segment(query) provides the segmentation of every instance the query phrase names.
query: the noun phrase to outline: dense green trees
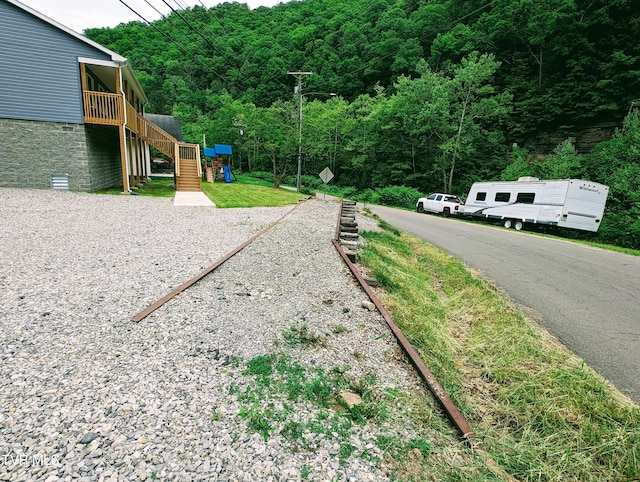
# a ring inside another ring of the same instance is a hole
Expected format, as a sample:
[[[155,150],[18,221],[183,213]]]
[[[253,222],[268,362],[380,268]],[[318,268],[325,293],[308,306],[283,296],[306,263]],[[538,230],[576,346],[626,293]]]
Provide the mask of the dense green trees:
[[[577,154],[572,144],[567,141],[557,147],[553,154],[540,160],[527,162],[526,152],[516,148],[512,155],[512,162],[502,173],[502,180],[515,180],[521,176],[533,176],[542,179],[580,178],[594,180],[610,186],[605,216],[597,237],[602,241],[625,247],[640,249],[640,111],[634,110],[625,118],[623,128],[617,131],[611,140],[599,143],[594,150],[587,154],[581,155]]]
[[[315,175],[327,166],[337,175],[333,183],[352,186],[356,191],[402,185],[422,191],[444,190],[463,195],[474,181],[532,175],[540,177],[586,177],[612,186],[610,209],[624,225],[603,224],[602,237],[636,239],[638,210],[638,157],[633,132],[637,131],[632,116],[614,139],[587,155],[576,154],[570,142],[559,147],[543,162],[532,162],[537,134],[564,126],[581,126],[604,120],[620,124],[640,93],[640,11],[634,0],[302,0],[250,11],[245,4],[227,2],[209,10],[198,6],[147,25],[137,21],[111,29],[92,29],[87,36],[129,58],[150,100],[146,111],[179,115],[187,141],[234,144],[236,169],[272,171],[277,182],[296,171],[298,147],[302,155],[303,174]],[[312,71],[304,86],[302,144],[298,146],[298,107],[291,70]]]
[[[514,111],[508,126],[509,139],[523,144],[535,129],[607,119],[621,120],[640,87],[639,9],[632,0],[427,0],[407,2],[399,0],[303,0],[251,11],[242,3],[224,3],[210,10],[197,6],[181,13],[189,25],[173,13],[150,26],[138,21],[112,29],[91,29],[86,35],[128,57],[137,70],[149,74],[144,86],[150,95],[150,111],[169,114],[179,94],[163,81],[175,74],[183,77],[190,92],[209,90],[220,93],[224,89],[238,99],[264,108],[287,97],[293,82],[283,74],[288,70],[309,70],[315,73],[308,86],[310,91],[334,91],[350,101],[365,93],[373,95],[376,83],[388,89],[402,75],[416,76],[418,60],[425,59],[435,71],[447,71],[471,53],[492,54],[501,65],[495,76],[495,89],[514,94]]]

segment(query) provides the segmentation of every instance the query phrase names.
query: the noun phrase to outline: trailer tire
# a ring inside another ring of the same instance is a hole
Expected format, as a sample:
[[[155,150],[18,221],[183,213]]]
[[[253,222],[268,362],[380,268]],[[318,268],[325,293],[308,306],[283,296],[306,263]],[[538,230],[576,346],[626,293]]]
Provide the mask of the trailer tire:
[[[521,221],[516,221],[514,225],[514,228],[519,231],[523,229],[524,225],[525,224]]]
[[[424,210],[423,203],[419,202],[421,203],[418,203],[417,208],[417,212],[420,213],[424,213]]]
[[[504,227],[508,229],[512,227],[513,225],[513,220],[509,219],[506,219],[504,222]]]

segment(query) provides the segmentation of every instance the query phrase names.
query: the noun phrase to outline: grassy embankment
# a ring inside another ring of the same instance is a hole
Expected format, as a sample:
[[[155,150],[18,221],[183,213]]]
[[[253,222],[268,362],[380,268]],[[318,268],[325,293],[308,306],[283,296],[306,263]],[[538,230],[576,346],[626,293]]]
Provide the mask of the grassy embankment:
[[[386,289],[383,300],[397,323],[470,422],[491,455],[509,474],[520,480],[537,480],[631,481],[640,479],[640,410],[539,326],[526,314],[490,285],[474,275],[459,262],[442,251],[415,238],[385,225],[384,233],[365,233],[368,245],[360,255],[361,262],[368,267]]]

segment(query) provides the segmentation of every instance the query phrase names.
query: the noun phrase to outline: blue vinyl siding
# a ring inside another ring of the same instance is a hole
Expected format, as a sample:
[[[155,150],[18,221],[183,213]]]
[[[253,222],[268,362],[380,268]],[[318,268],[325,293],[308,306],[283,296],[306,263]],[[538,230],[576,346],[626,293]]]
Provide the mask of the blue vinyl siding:
[[[83,57],[101,60],[112,60],[107,54],[17,7],[4,1],[0,0],[0,117],[7,118],[74,123],[79,124],[83,123],[83,115],[80,74],[78,58]]]

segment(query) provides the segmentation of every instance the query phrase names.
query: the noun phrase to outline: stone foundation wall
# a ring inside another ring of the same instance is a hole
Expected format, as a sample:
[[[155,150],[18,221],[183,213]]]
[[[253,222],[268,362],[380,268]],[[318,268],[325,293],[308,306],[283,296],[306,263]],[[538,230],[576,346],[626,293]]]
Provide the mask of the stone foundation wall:
[[[89,191],[121,184],[121,172],[118,133],[117,128],[64,123],[7,119],[0,119],[0,186],[50,189],[52,174],[69,174],[69,189],[77,191]]]

